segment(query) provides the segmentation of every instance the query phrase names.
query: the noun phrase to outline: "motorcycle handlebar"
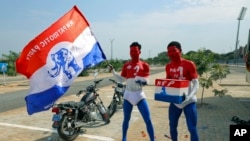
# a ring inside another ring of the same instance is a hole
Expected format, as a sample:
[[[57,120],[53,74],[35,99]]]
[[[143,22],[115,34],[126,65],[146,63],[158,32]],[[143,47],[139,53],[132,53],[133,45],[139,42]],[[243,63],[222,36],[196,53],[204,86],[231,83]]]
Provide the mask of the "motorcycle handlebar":
[[[78,96],[84,91],[86,90],[80,90],[76,95]]]
[[[103,79],[99,79],[101,80],[95,80],[94,83],[96,84],[100,83]]]
[[[94,81],[95,85],[95,86],[92,87],[96,88],[94,87],[104,79],[99,79],[101,80],[96,80]],[[79,96],[82,92],[86,92],[87,90],[83,89],[81,90],[75,95]],[[95,91],[98,91],[100,89],[95,89]],[[87,89],[89,87],[85,88]]]
[[[116,81],[112,79],[108,79],[117,85],[121,87],[122,84],[122,87],[125,87],[126,85]]]
[[[111,79],[108,79],[111,81],[116,84],[117,82],[115,80]]]

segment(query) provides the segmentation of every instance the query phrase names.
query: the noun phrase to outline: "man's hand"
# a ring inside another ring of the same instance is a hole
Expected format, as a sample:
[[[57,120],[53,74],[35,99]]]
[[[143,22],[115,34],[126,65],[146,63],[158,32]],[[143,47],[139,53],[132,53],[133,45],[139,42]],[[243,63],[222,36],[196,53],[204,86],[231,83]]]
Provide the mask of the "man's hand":
[[[190,96],[186,94],[185,93],[185,98],[183,102],[182,103],[182,104],[187,102],[193,97],[191,96]]]
[[[112,65],[110,64],[108,64],[109,73],[110,71],[111,73],[114,69]]]
[[[147,82],[144,81],[144,82],[140,80],[138,80],[134,82],[142,86],[147,85]]]

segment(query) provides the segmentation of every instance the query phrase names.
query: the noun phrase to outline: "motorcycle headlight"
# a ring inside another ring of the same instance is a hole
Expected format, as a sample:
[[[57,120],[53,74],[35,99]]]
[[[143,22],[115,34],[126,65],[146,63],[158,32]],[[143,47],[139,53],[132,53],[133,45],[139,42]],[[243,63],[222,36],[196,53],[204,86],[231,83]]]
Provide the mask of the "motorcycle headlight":
[[[70,107],[68,110],[67,108],[67,113],[72,113],[73,111]]]
[[[121,92],[121,93],[125,90],[123,88],[117,87],[116,86],[116,91]]]

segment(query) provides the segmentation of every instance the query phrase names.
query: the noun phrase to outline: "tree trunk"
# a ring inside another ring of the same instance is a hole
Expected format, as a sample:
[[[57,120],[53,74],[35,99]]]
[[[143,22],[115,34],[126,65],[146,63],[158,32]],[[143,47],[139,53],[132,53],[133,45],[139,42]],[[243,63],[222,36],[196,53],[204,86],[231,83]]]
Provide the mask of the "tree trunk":
[[[203,98],[204,90],[204,86],[202,89],[202,93],[201,102],[201,107],[203,104]]]

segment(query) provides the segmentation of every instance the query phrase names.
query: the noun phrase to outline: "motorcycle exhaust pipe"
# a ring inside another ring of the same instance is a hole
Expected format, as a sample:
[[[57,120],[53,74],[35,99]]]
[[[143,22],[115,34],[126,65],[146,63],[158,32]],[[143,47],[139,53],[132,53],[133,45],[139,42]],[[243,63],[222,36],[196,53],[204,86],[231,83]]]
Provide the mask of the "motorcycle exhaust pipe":
[[[84,123],[82,122],[75,122],[75,128],[79,128],[84,126]]]

